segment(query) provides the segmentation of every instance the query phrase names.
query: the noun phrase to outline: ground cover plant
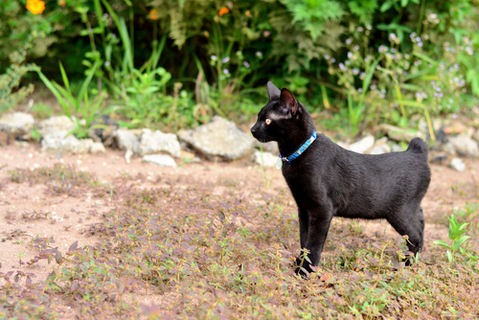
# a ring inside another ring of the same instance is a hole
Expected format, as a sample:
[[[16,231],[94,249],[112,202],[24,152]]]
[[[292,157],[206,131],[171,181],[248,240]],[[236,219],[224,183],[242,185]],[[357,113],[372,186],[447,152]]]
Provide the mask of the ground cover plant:
[[[62,318],[60,310],[67,306],[82,318],[134,318],[144,315],[152,319],[193,317],[208,319],[253,318],[262,317],[279,319],[294,318],[475,318],[479,312],[475,302],[479,287],[477,274],[479,270],[477,228],[459,227],[470,239],[454,245],[457,234],[453,235],[451,247],[456,249],[452,258],[440,245],[430,245],[411,267],[405,267],[401,260],[408,240],[398,241],[381,232],[367,233],[360,224],[338,219],[333,222],[321,264],[308,281],[293,274],[293,261],[298,241],[297,217],[289,193],[260,187],[255,201],[242,197],[242,184],[234,180],[216,181],[225,188],[220,196],[213,191],[216,185],[189,177],[158,176],[148,188],[141,188],[148,180],[143,176],[134,177],[125,175],[113,182],[112,192],[97,192],[97,199],[113,199],[114,207],[104,214],[94,213],[100,219],[85,230],[87,236],[97,238],[94,245],[80,246],[77,241],[61,249],[53,238],[33,237],[29,244],[37,252],[34,258],[26,260],[20,252],[18,259],[30,269],[4,272],[9,267],[3,265],[0,275],[2,279],[0,317],[5,318]],[[45,193],[50,194],[52,186],[64,181],[91,193],[104,187],[94,176],[71,166],[58,165],[54,167],[10,171],[8,184],[19,183],[26,185],[46,184]],[[34,267],[43,261],[51,263],[53,271],[43,280],[37,280]],[[470,226],[478,225],[477,206],[467,204],[462,210]],[[161,299],[155,303],[141,303],[138,296],[158,295]],[[454,192],[458,198],[469,199],[468,189]],[[458,229],[456,218],[450,218],[452,231]],[[21,218],[37,222],[37,216],[32,215]],[[443,218],[450,215],[442,211]]]

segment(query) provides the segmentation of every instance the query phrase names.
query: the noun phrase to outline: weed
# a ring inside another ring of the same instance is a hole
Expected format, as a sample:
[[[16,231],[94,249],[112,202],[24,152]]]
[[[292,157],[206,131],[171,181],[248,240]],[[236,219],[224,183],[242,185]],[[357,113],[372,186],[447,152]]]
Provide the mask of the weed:
[[[361,223],[336,221],[331,227],[321,264],[307,281],[295,276],[292,263],[298,250],[298,225],[288,192],[273,197],[265,191],[256,202],[240,197],[237,190],[212,196],[213,186],[204,181],[194,181],[182,177],[163,180],[170,188],[140,190],[135,184],[126,188],[124,178],[113,182],[115,193],[112,201],[122,198],[113,209],[101,216],[101,220],[89,226],[88,234],[97,236],[97,244],[82,247],[75,241],[66,252],[60,251],[51,238],[35,237],[30,243],[38,252],[26,265],[33,265],[42,260],[53,264],[54,269],[43,286],[33,283],[34,275],[18,274],[18,284],[12,280],[16,272],[0,273],[0,278],[9,279],[0,291],[0,301],[7,309],[7,317],[20,317],[13,305],[20,304],[33,315],[37,315],[32,306],[41,305],[47,318],[59,309],[56,304],[59,300],[81,318],[130,318],[146,316],[152,319],[169,318],[311,318],[391,318],[444,317],[473,318],[478,312],[475,295],[470,290],[477,290],[478,255],[471,250],[456,255],[456,264],[434,263],[427,265],[420,259],[410,268],[404,267],[404,245],[393,243],[380,232],[367,236]],[[50,183],[62,178],[81,185],[90,193],[99,187],[90,181],[97,181],[91,176],[82,176],[75,169],[61,167],[48,171],[18,171],[13,175],[17,181]],[[141,294],[161,294],[163,305],[140,308],[134,296]],[[223,179],[217,183],[227,186],[235,186],[234,182]],[[12,294],[14,303],[6,298],[6,291]],[[133,182],[144,179],[138,176]]]
[[[67,116],[75,122],[76,127],[71,133],[75,134],[78,138],[86,138],[90,129],[93,129],[99,127],[93,123],[102,116],[111,112],[114,108],[105,108],[103,104],[105,96],[102,94],[97,95],[94,101],[90,101],[88,94],[88,88],[100,64],[98,59],[81,85],[80,91],[76,97],[70,87],[70,84],[66,73],[61,62],[60,67],[61,75],[65,86],[63,87],[54,81],[49,80],[41,71],[38,67],[34,70],[38,73],[39,77],[56,98],[62,107],[65,114]],[[76,115],[81,115],[82,119],[75,118]]]
[[[449,219],[449,238],[452,244],[449,244],[441,240],[434,241],[434,245],[435,244],[442,246],[448,249],[450,249],[446,251],[447,260],[451,263],[456,261],[456,256],[455,258],[456,253],[465,254],[466,250],[462,245],[471,237],[467,235],[464,235],[468,230],[465,229],[469,223],[465,223],[459,224],[454,214],[453,213]]]
[[[76,170],[74,166],[67,166],[58,162],[53,168],[43,167],[31,170],[29,169],[18,169],[9,171],[10,181],[18,183],[29,182],[31,185],[39,183],[45,183],[48,188],[47,192],[56,195],[81,196],[85,188],[92,188],[96,196],[113,195],[115,192],[110,185],[100,183],[94,176],[86,172]]]
[[[454,213],[460,217],[468,220],[472,220],[479,216],[479,214],[474,214],[479,211],[479,203],[470,202],[466,202],[465,207],[464,209],[456,209],[455,208]]]

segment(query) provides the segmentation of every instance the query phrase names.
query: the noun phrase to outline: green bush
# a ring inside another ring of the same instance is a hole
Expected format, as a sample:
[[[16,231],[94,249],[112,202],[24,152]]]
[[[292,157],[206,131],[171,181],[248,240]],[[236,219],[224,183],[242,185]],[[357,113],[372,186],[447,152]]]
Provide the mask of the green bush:
[[[31,30],[42,30],[47,37],[34,43],[37,60],[45,76],[59,80],[57,65],[60,59],[73,79],[83,79],[99,61],[90,89],[91,94],[107,93],[118,103],[121,117],[138,125],[169,122],[170,108],[174,108],[175,84],[179,82],[185,91],[184,125],[192,125],[205,120],[215,113],[236,118],[245,121],[255,113],[264,96],[263,85],[271,79],[280,87],[289,87],[300,100],[309,103],[313,112],[324,108],[347,115],[351,134],[382,121],[405,126],[416,113],[427,119],[436,115],[460,111],[462,106],[470,104],[471,97],[479,95],[479,78],[475,67],[479,61],[477,28],[479,19],[478,0],[462,0],[429,2],[424,0],[276,0],[250,1],[186,0],[177,1],[155,0],[83,0],[48,2],[42,15],[33,15],[23,7],[24,3],[9,0],[0,16],[0,45],[16,39],[8,50],[13,50]],[[158,115],[148,115],[142,124],[138,123],[142,99],[156,105],[165,100]],[[160,90],[139,91],[133,87],[140,82],[140,76],[162,83]],[[164,77],[153,70],[164,70],[172,78],[163,83]]]
[[[27,72],[32,71],[35,66],[31,64],[24,64],[27,51],[31,45],[29,40],[25,46],[13,52],[9,56],[11,63],[9,67],[6,70],[4,74],[0,74],[0,114],[4,113],[12,108],[16,107],[19,102],[23,100],[33,91],[34,87],[32,83],[27,86],[21,86],[20,82]]]

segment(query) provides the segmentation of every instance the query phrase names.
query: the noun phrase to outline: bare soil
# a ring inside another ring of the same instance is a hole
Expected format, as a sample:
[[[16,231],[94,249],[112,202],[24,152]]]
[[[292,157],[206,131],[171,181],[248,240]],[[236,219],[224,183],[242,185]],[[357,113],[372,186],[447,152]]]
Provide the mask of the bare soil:
[[[0,260],[2,272],[21,270],[35,274],[34,282],[43,281],[52,271],[53,265],[43,260],[30,266],[25,264],[38,254],[38,250],[31,242],[36,237],[51,239],[51,246],[58,246],[60,251],[66,251],[73,242],[78,241],[78,246],[93,245],[98,239],[94,236],[88,235],[86,231],[91,224],[100,221],[102,215],[116,206],[121,199],[115,200],[108,196],[98,197],[87,191],[80,195],[56,194],[48,193],[46,183],[13,183],[8,172],[18,169],[32,169],[44,167],[52,167],[57,163],[74,166],[79,170],[93,174],[103,183],[132,185],[140,189],[165,187],[166,181],[175,181],[176,185],[185,187],[197,183],[208,184],[214,187],[213,194],[221,195],[226,192],[232,192],[238,196],[252,202],[260,202],[264,201],[260,193],[264,192],[273,195],[289,191],[280,172],[274,168],[263,169],[255,165],[248,159],[228,163],[203,161],[199,163],[188,163],[177,158],[178,168],[162,167],[143,162],[138,158],[133,158],[130,164],[126,163],[123,152],[118,150],[109,150],[104,154],[66,155],[60,158],[50,154],[41,154],[39,144],[28,144],[0,147]],[[468,201],[477,202],[479,194],[477,172],[479,168],[479,160],[464,159],[467,169],[461,173],[445,166],[432,165],[432,181],[423,203],[426,218],[425,239],[425,257],[434,240],[447,240],[447,218],[455,208],[463,208]],[[385,221],[355,221],[368,233],[382,233],[400,243],[401,239]],[[149,304],[167,304],[170,297],[151,292],[151,294],[139,293],[136,298],[140,301]],[[339,227],[352,221],[339,219],[333,220],[333,226]],[[285,210],[296,210],[291,195]],[[64,318],[71,318],[74,314],[65,309]],[[325,254],[335,254],[329,250],[327,245]]]

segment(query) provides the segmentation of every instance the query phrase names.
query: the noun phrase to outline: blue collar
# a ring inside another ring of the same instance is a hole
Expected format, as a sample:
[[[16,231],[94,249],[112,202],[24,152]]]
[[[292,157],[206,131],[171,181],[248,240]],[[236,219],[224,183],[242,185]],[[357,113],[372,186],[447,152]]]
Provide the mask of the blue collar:
[[[291,155],[287,157],[284,157],[280,154],[279,156],[281,160],[289,163],[294,160],[302,154],[316,139],[317,135],[316,131],[314,131],[311,137],[295,152]]]

